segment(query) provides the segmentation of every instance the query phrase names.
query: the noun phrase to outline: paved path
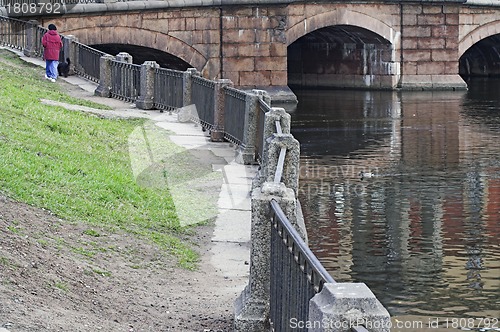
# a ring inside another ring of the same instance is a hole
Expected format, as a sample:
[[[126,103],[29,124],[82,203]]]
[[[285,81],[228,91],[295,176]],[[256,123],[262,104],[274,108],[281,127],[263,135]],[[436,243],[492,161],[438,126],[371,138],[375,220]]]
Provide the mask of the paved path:
[[[251,217],[250,206],[250,197],[251,183],[257,172],[257,167],[238,164],[234,161],[235,149],[230,143],[215,143],[210,141],[206,133],[192,123],[180,123],[175,113],[141,110],[129,103],[109,98],[94,97],[93,93],[97,85],[94,83],[77,76],[70,76],[66,78],[58,78],[80,88],[69,93],[82,98],[92,96],[93,101],[99,102],[114,107],[113,111],[101,111],[94,109],[81,109],[95,113],[115,114],[120,117],[138,117],[147,118],[154,122],[159,127],[174,133],[168,137],[175,143],[187,149],[208,150],[216,156],[219,163],[212,165],[213,170],[222,172],[223,180],[218,201],[218,213],[215,223],[210,254],[205,257],[223,277],[232,280],[222,292],[234,295],[234,299],[244,288],[248,281],[249,270],[250,232]],[[44,63],[41,59],[26,57],[18,52],[23,60],[43,67]],[[0,332],[8,332],[7,330],[0,328]],[[75,105],[75,109],[83,108]],[[220,160],[227,161],[221,164]]]

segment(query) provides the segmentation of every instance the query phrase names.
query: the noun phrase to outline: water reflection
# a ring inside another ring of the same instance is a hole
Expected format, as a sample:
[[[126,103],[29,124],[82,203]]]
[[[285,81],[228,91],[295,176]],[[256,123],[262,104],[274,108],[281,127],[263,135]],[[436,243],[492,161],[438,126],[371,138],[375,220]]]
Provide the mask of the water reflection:
[[[410,93],[343,91],[297,91],[299,105],[292,113],[292,132],[300,142],[302,152],[300,194],[309,234],[310,246],[337,281],[365,281],[393,315],[398,316],[499,317],[500,299],[500,160],[500,92],[496,83],[491,90],[473,87],[467,92],[414,92]],[[373,176],[361,179],[360,172],[370,172]]]

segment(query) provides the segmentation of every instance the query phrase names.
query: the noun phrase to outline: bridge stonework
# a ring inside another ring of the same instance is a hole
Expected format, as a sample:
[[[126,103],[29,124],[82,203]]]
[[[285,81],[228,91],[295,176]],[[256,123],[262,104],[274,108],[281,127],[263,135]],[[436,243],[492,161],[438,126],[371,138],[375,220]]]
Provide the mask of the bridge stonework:
[[[242,5],[235,1],[230,5],[194,5],[176,8],[171,5],[148,10],[146,1],[144,10],[119,9],[119,2],[113,11],[75,10],[58,17],[43,17],[38,20],[45,25],[54,22],[62,33],[75,35],[80,42],[91,45],[100,44],[129,44],[158,49],[178,57],[197,69],[206,77],[212,79],[230,79],[236,87],[265,89],[275,96],[283,95],[285,99],[291,94],[287,84],[299,81],[305,85],[355,87],[386,89],[431,89],[436,88],[465,89],[466,85],[458,73],[460,56],[477,41],[500,32],[499,7],[466,7],[462,0],[418,1],[401,0],[374,2],[283,2]],[[302,49],[291,57],[291,51],[300,39],[328,27],[353,27],[370,36],[370,41],[363,45],[342,41],[328,41],[321,45]],[[294,59],[306,64],[297,69]],[[338,47],[335,55],[330,52],[332,46]],[[307,66],[308,61],[316,63],[316,67]],[[315,49],[323,58],[316,58]]]

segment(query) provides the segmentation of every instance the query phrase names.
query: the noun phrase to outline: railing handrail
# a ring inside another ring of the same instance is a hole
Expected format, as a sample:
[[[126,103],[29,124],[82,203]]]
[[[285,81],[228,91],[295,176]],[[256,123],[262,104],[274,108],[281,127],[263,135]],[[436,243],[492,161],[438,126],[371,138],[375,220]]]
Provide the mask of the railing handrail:
[[[309,263],[313,270],[318,276],[319,285],[314,285],[315,289],[317,293],[321,291],[323,284],[328,283],[336,283],[332,276],[328,273],[324,267],[299,234],[285,214],[276,200],[272,199],[270,204],[273,212],[276,216],[287,233],[292,239],[304,257],[305,260]],[[314,279],[311,279],[310,282],[314,282]]]

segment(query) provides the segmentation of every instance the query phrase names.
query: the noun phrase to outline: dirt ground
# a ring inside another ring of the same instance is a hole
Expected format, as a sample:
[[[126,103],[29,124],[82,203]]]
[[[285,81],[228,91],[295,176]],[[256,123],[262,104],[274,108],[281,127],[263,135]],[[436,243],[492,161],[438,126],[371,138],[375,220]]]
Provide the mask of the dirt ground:
[[[108,332],[135,331],[232,331],[233,317],[233,303],[236,296],[234,279],[225,277],[210,264],[210,251],[213,226],[202,226],[195,229],[194,234],[189,235],[189,241],[193,242],[202,259],[197,270],[190,271],[177,267],[175,259],[147,242],[125,233],[114,232],[93,228],[87,224],[71,223],[60,219],[49,211],[36,208],[12,200],[2,194],[0,188],[0,327],[13,332],[63,331],[74,332],[104,331]],[[78,97],[85,97],[85,92],[67,83],[68,90]]]
[[[92,229],[87,225],[65,222],[47,211],[35,208],[0,196],[0,326],[12,331],[165,331],[230,331],[232,326],[232,305],[229,294],[221,294],[219,286],[231,281],[218,275],[207,261],[208,249],[210,245],[211,227],[207,226],[199,227],[191,238],[198,243],[198,249],[204,256],[198,271],[189,271],[176,267],[172,257],[143,241],[127,234],[110,234],[101,229]]]

